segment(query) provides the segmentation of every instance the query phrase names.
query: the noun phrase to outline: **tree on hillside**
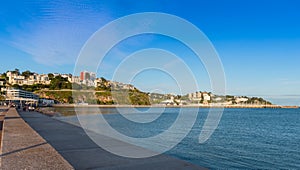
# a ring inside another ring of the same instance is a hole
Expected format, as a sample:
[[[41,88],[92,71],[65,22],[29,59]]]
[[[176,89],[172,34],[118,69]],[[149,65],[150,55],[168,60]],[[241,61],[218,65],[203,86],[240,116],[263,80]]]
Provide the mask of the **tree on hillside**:
[[[176,94],[175,99],[179,99],[179,100],[183,97],[181,95],[177,95]]]
[[[5,100],[5,96],[1,95],[0,96],[0,101],[1,101]]]
[[[18,70],[16,67],[14,71],[10,71],[15,74],[20,74],[19,68]]]
[[[48,74],[49,80],[52,80],[54,78],[54,74],[50,73]]]
[[[105,78],[101,77],[101,81],[103,82],[107,82],[107,80]]]
[[[59,75],[59,76],[54,77],[51,81],[49,88],[49,89],[53,90],[68,89],[72,89],[72,85],[68,80],[67,78],[64,78]]]
[[[45,84],[37,84],[29,85],[23,84],[21,88],[24,90],[32,92],[42,89],[49,88],[49,85]]]
[[[20,89],[20,85],[16,84],[13,84],[12,87],[18,89]]]
[[[76,90],[81,90],[82,88],[82,86],[76,83],[72,83],[72,88]]]
[[[7,78],[7,73],[5,71],[3,74],[2,72],[2,76],[1,74],[2,78],[4,78],[5,80],[9,80],[8,76]]]
[[[30,70],[25,70],[27,71],[22,72],[22,74],[20,74],[26,78],[30,77],[29,76],[34,74],[35,73],[28,71]]]
[[[0,76],[2,78],[6,78],[6,73],[2,73]]]
[[[101,79],[100,77],[101,81],[99,85],[98,84],[98,88],[97,86],[95,90],[111,90],[111,88],[110,84],[106,83],[108,82],[105,78],[101,77]]]

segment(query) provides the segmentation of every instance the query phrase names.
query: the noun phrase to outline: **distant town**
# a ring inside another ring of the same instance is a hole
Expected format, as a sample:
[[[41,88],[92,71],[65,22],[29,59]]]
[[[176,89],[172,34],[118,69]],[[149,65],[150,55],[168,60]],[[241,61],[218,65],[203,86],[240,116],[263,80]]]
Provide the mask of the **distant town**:
[[[167,94],[163,94],[143,92],[133,86],[134,85],[107,80],[103,77],[97,78],[96,73],[86,71],[82,71],[78,77],[71,74],[62,74],[56,73],[40,74],[29,71],[20,72],[17,68],[16,70],[4,72],[0,76],[1,99],[2,103],[6,103],[9,101],[17,101],[34,102],[45,105],[60,104],[92,104],[109,105],[113,104],[130,105],[159,105],[180,106],[184,105],[193,106],[268,106],[274,106],[271,102],[267,101],[262,98],[257,97],[237,96],[228,95],[224,96],[213,94],[210,92],[203,92],[199,91],[185,95]],[[77,93],[78,90],[82,93]]]

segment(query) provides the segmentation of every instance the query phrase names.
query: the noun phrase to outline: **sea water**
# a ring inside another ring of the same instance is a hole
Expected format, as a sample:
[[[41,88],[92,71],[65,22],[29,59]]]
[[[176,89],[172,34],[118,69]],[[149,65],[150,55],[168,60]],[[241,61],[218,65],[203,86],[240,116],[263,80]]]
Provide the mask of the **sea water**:
[[[191,162],[198,165],[212,169],[272,169],[300,169],[300,109],[225,109],[217,128],[209,139],[204,143],[199,143],[199,135],[203,127],[204,122],[208,116],[209,109],[181,108],[181,112],[188,117],[196,111],[198,116],[188,134],[180,143],[170,150],[166,152],[166,154]],[[103,108],[99,110],[110,125],[119,132],[125,135],[136,138],[145,138],[157,135],[170,128],[179,115],[180,108],[166,108],[163,112],[152,110],[148,112],[149,108],[140,108],[135,112],[127,108]],[[62,114],[58,119],[73,123],[78,124],[74,111],[70,108],[61,108],[57,110]],[[142,118],[155,115],[158,118],[148,123],[138,123],[130,120],[130,115],[134,118]],[[86,112],[86,115],[98,117],[99,108],[85,108],[81,111]],[[186,131],[184,123],[176,132],[167,137],[177,139],[176,136]],[[165,145],[163,140],[158,143],[152,145],[155,151],[155,145]],[[185,122],[191,124],[194,120]],[[119,114],[121,111],[125,116]]]

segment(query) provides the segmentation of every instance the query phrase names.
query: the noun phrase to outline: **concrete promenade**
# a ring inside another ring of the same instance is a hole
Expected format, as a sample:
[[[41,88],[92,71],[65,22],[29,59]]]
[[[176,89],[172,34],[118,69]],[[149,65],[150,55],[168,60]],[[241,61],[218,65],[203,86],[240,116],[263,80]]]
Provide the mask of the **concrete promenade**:
[[[0,106],[0,149],[1,151],[1,146],[2,134],[2,130],[4,118],[5,115],[8,110],[8,107],[2,106]],[[1,157],[0,160],[1,162]]]
[[[2,133],[2,139],[0,163],[0,169],[5,169],[9,170],[16,169],[73,169],[73,167],[46,141],[38,134],[22,119],[14,108],[11,108],[6,114],[4,119]]]
[[[11,144],[18,148],[14,149],[6,148],[8,141],[4,142],[5,153],[3,152],[5,159],[5,167],[13,169],[13,161],[19,162],[19,167],[21,167],[21,163],[25,162],[22,167],[31,167],[35,168],[36,167],[30,166],[35,162],[39,162],[41,158],[48,157],[55,160],[49,163],[45,162],[45,168],[36,168],[37,169],[70,169],[67,163],[64,167],[58,167],[63,165],[59,162],[67,161],[73,168],[78,169],[141,169],[145,170],[149,169],[204,169],[188,162],[165,155],[161,155],[149,158],[136,159],[117,156],[106,151],[94,143],[86,134],[82,128],[54,119],[36,112],[19,112],[24,121],[16,114],[11,115],[11,121],[21,121],[26,122],[37,132],[32,136],[24,135],[23,139],[19,139],[17,143]],[[33,148],[48,147],[56,150],[59,154],[58,156],[52,157],[48,154],[44,152],[28,152],[28,155],[24,153],[22,157],[15,157],[13,155],[19,152],[26,152],[26,148],[35,149]],[[128,145],[124,145],[121,141],[98,135],[110,144],[112,144],[121,149],[128,149]],[[11,139],[16,132],[19,133],[21,127],[16,127],[7,131],[5,128],[4,137],[5,139],[7,134]],[[26,161],[31,161],[28,159],[23,160],[23,157],[32,157],[33,163]],[[32,144],[29,146],[23,146],[23,142]],[[62,161],[60,156],[65,159]],[[5,122],[5,126],[9,123]],[[38,138],[39,141],[34,141]],[[16,168],[19,169],[24,169],[26,168]],[[36,137],[40,135],[41,137]]]

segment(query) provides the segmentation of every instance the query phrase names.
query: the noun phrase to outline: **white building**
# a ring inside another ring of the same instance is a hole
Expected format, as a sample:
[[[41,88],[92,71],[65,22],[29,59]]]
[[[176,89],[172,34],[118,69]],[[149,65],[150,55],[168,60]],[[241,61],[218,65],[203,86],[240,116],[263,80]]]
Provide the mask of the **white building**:
[[[223,100],[223,98],[219,97],[217,97],[213,99],[214,101],[219,102]]]
[[[23,85],[25,78],[24,76],[19,75],[15,73],[13,73],[9,71],[10,72],[7,72],[6,76],[7,76],[9,80],[8,81],[9,84],[16,84]]]
[[[35,101],[37,102],[39,98],[38,95],[35,94],[31,92],[25,91],[20,89],[8,88],[6,91],[6,100],[23,101]]]
[[[5,80],[0,80],[0,86],[4,86],[5,82]]]
[[[69,82],[74,83],[81,84],[81,81],[79,76],[71,76],[73,77],[69,77],[68,80]]]
[[[61,74],[61,77],[64,78],[69,78],[71,76],[68,74]]]
[[[40,80],[39,78],[41,84],[50,84],[51,81],[50,80],[47,74],[38,75],[40,76]]]
[[[202,93],[200,92],[195,92],[193,93],[189,93],[188,96],[190,100],[201,100],[202,98]]]
[[[52,73],[54,77],[56,77],[60,75],[59,73]]]
[[[90,80],[92,81],[96,80],[96,73],[92,72],[90,72]]]
[[[55,103],[54,100],[50,99],[40,99],[40,102],[45,105],[50,105]]]
[[[97,87],[101,85],[102,81],[102,79],[101,78],[97,78],[94,80],[94,84],[96,88]]]
[[[15,77],[15,73],[14,75],[13,73],[9,71],[9,72],[6,73],[6,75],[8,78],[8,83],[10,83],[11,84],[14,77]]]
[[[203,100],[206,101],[210,101],[211,100],[211,96],[207,93],[203,93],[202,96],[203,94]]]
[[[250,99],[242,97],[238,97],[235,99],[236,103],[246,102]]]

